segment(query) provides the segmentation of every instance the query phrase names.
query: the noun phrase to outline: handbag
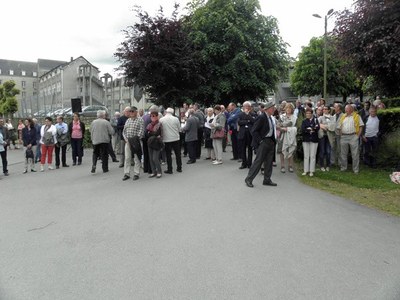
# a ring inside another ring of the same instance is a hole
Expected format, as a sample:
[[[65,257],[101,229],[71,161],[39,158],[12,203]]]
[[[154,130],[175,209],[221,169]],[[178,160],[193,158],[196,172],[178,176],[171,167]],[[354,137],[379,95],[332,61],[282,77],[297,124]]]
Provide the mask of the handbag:
[[[219,129],[221,130],[215,130],[212,135],[212,138],[215,139],[221,139],[225,137],[225,130],[223,129]]]

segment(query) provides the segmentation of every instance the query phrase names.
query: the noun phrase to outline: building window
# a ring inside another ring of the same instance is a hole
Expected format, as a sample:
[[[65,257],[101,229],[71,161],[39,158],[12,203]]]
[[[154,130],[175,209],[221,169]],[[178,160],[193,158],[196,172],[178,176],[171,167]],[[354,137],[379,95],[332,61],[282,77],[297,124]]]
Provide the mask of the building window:
[[[33,74],[34,78],[35,77],[37,76],[37,72],[34,71]]]
[[[9,74],[12,75],[14,75],[14,70],[9,70]]]
[[[26,71],[22,70],[21,72],[22,76],[26,76]]]
[[[26,97],[26,92],[22,91],[24,92],[21,92],[22,99],[25,99]]]
[[[22,81],[21,84],[22,88],[26,88],[26,81]]]
[[[37,82],[33,82],[33,88],[36,89],[37,87]]]
[[[2,70],[0,68],[0,76],[2,74]]]

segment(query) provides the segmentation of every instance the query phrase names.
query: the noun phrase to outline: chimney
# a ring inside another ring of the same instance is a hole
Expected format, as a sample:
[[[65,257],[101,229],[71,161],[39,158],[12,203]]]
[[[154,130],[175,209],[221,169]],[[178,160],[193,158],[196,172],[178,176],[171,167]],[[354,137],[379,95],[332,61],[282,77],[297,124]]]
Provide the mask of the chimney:
[[[73,61],[73,57],[71,55],[70,60],[71,63]]]

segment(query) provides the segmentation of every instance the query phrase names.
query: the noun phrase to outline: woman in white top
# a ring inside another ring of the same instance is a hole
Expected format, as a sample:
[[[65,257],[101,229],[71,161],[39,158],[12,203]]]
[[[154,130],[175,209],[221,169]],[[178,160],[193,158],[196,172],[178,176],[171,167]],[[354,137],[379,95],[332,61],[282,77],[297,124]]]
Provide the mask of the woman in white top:
[[[40,171],[43,172],[44,170],[44,165],[46,161],[46,157],[47,155],[48,170],[53,170],[54,169],[52,165],[52,158],[53,152],[55,145],[57,142],[56,136],[57,132],[56,128],[52,123],[52,118],[50,117],[46,117],[45,119],[45,123],[46,124],[41,127],[41,138],[40,142],[41,146],[41,164]]]
[[[277,153],[280,153],[281,170],[282,173],[285,173],[285,159],[289,160],[288,161],[288,168],[289,172],[293,172],[293,155],[295,151],[297,144],[296,136],[297,134],[296,122],[298,120],[294,114],[294,108],[293,104],[289,103],[285,107],[285,114],[280,115],[280,119],[277,123],[277,128],[280,132],[280,135],[278,141]]]

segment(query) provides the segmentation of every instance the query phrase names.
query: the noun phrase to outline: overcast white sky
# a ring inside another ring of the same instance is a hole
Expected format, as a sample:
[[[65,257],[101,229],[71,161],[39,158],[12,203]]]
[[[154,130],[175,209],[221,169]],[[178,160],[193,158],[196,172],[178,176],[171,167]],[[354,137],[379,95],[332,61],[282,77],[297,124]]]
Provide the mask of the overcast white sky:
[[[6,59],[36,62],[38,58],[68,61],[72,57],[84,56],[87,60],[100,69],[102,74],[107,72],[115,76],[114,70],[118,65],[112,55],[123,39],[121,31],[137,21],[133,6],[139,5],[152,16],[156,15],[159,7],[163,6],[166,16],[169,16],[175,2],[179,3],[183,9],[188,0],[116,0],[112,1],[98,0],[35,0],[14,0],[12,1],[2,1],[0,24],[2,30],[0,36],[0,59]],[[324,20],[313,17],[314,13],[324,16],[329,9],[340,10],[351,7],[353,0],[260,0],[263,15],[272,15],[278,19],[280,32],[284,41],[290,44],[288,51],[291,56],[295,57],[313,36],[321,36],[324,32]],[[328,22],[328,30],[333,29],[334,19],[330,18]]]

